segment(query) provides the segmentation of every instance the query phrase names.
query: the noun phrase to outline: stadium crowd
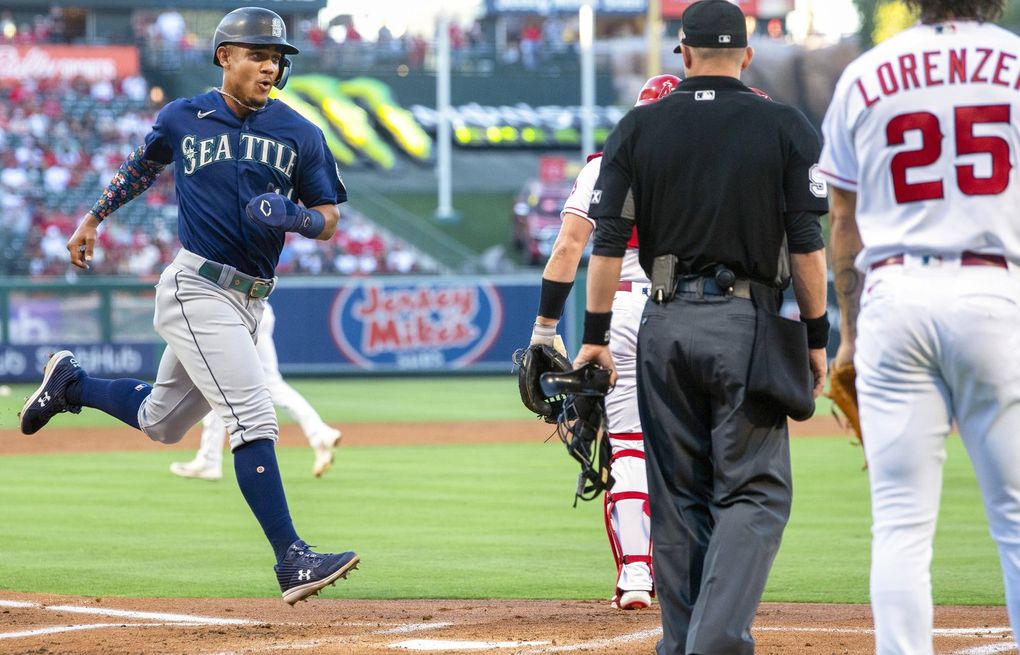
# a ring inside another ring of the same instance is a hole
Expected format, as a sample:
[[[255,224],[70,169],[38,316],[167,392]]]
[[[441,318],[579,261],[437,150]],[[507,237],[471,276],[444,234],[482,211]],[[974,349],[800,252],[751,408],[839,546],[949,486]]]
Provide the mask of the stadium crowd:
[[[69,270],[65,240],[134,147],[143,142],[158,109],[150,104],[147,83],[139,76],[110,81],[25,81],[0,85],[0,275],[62,276]],[[143,196],[121,208],[103,227],[92,264],[95,273],[157,276],[179,248],[176,233],[177,214],[171,166]],[[278,270],[289,273],[360,275],[391,273],[437,272],[439,265],[350,208],[344,207],[344,226],[330,242],[290,239],[284,249]]]

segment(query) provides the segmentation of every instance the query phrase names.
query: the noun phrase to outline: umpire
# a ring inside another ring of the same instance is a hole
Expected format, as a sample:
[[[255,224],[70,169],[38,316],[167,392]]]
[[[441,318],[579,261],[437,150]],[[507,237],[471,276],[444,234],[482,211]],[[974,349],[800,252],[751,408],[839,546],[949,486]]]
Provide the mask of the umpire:
[[[755,652],[750,629],[792,505],[787,421],[789,410],[768,395],[783,386],[774,374],[784,363],[803,379],[799,396],[811,409],[826,375],[826,262],[818,215],[826,211],[826,187],[812,172],[821,150],[818,134],[799,110],[759,96],[738,79],[752,59],[743,12],[728,0],[701,0],[683,14],[682,56],[687,79],[661,102],[629,111],[608,139],[590,210],[598,225],[589,272],[583,346],[575,362],[613,366],[607,345],[612,302],[628,238],[636,225],[642,266],[653,282],[638,334],[638,400],[647,456],[655,582],[661,607],[664,634],[656,649],[659,654],[735,655]],[[805,329],[776,315],[790,273]],[[763,317],[790,324],[800,332],[796,349],[777,342]],[[768,376],[764,391],[753,381],[757,370]],[[803,356],[791,364],[791,352],[799,348]]]

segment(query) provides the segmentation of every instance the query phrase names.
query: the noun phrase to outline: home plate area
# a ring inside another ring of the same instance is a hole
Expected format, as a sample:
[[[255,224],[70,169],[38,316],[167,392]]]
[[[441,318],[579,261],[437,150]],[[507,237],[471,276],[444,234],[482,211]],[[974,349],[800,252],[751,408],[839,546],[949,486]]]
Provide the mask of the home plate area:
[[[650,654],[661,634],[658,607],[636,612],[613,611],[605,601],[427,600],[370,601],[347,599],[319,599],[291,608],[277,599],[144,599],[73,597],[0,592],[0,653],[138,653],[158,655],[187,654],[233,655],[289,652],[361,654],[386,653],[487,653],[540,655],[545,653]],[[758,653],[853,654],[874,653],[870,609],[864,605],[762,604],[754,629]],[[936,612],[935,652],[956,655],[985,655],[1017,652],[1003,607],[939,607]]]

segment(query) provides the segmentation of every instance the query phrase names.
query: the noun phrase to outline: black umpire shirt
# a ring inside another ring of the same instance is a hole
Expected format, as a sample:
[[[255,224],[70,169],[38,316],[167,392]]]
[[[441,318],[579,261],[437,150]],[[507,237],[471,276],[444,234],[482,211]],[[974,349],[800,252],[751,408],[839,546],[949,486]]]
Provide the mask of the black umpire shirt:
[[[653,258],[667,253],[679,256],[679,274],[707,273],[717,264],[724,264],[740,276],[775,286],[785,234],[791,254],[812,252],[824,247],[818,216],[827,211],[826,186],[815,171],[820,152],[819,134],[798,109],[763,98],[733,77],[699,76],[683,81],[674,92],[656,103],[633,109],[622,119],[607,141],[588,213],[598,221],[593,253],[602,256],[621,257],[636,223],[641,266],[650,277]]]

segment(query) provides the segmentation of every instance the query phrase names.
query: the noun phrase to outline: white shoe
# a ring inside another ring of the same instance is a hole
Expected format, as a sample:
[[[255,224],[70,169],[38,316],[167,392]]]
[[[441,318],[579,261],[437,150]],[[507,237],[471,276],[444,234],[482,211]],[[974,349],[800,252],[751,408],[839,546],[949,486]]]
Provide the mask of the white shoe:
[[[615,604],[617,608],[624,610],[634,610],[648,608],[651,604],[651,594],[647,591],[637,590],[635,591],[626,591],[621,594]]]
[[[333,465],[335,458],[334,448],[339,444],[342,438],[342,432],[333,428],[329,428],[329,430],[323,432],[313,440],[313,449],[315,453],[315,458],[313,466],[313,473],[316,477],[320,477],[326,473]]]
[[[222,466],[215,464],[209,462],[203,458],[196,457],[194,460],[187,462],[175,462],[170,465],[170,469],[171,473],[183,477],[200,479],[213,481],[222,479]]]

